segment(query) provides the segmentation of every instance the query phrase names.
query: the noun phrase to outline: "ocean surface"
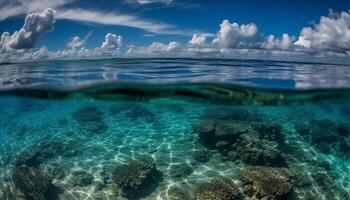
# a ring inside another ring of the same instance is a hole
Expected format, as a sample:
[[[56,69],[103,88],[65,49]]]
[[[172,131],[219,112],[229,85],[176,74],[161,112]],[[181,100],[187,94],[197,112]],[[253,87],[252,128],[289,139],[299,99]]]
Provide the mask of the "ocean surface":
[[[249,199],[350,200],[350,65],[270,61],[215,59],[131,58],[125,59],[81,60],[71,61],[48,61],[25,63],[4,63],[0,65],[0,199],[17,200],[112,200],[117,199],[222,200]]]

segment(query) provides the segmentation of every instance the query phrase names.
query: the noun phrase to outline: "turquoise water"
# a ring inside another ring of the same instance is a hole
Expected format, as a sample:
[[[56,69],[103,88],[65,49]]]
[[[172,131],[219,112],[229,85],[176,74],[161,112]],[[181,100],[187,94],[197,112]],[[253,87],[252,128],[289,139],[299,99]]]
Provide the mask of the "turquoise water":
[[[326,84],[334,89],[326,89],[323,81],[313,82],[312,90],[289,85],[294,79],[286,79],[274,88],[270,87],[271,80],[282,80],[282,76],[273,76],[275,69],[257,75],[246,73],[254,80],[251,84],[259,87],[237,86],[234,80],[224,80],[225,84],[193,83],[169,84],[153,84],[164,77],[171,77],[169,71],[150,76],[148,81],[138,77],[142,72],[120,72],[112,81],[130,81],[135,83],[121,83],[75,88],[86,84],[101,83],[101,64],[96,71],[85,77],[85,73],[73,73],[72,77],[61,68],[53,67],[49,70],[60,71],[47,76],[38,74],[35,68],[19,75],[28,79],[19,78],[9,84],[7,75],[2,78],[4,87],[0,101],[0,141],[0,199],[161,199],[209,199],[340,199],[350,199],[350,162],[350,106],[347,74]],[[187,73],[181,72],[178,76],[188,80],[204,71]],[[220,67],[213,76],[219,77]],[[347,66],[335,66],[345,71]],[[128,73],[130,78],[119,79]],[[43,63],[37,63],[43,72]],[[47,88],[57,82],[56,88]],[[227,66],[220,72],[225,74]]]

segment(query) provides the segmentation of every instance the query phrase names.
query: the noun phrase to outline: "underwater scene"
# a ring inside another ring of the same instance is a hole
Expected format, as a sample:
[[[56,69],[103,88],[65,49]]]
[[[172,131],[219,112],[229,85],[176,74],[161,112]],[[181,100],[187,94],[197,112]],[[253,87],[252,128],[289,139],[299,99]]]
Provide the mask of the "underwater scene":
[[[305,91],[283,90],[271,90],[229,85],[207,84],[140,85],[134,84],[119,85],[110,84],[71,90],[22,89],[3,91],[0,100],[0,141],[0,199],[67,200],[87,199],[102,200],[125,199],[214,200],[259,199],[270,200],[276,199],[341,200],[350,199],[350,121],[349,90],[317,90]]]

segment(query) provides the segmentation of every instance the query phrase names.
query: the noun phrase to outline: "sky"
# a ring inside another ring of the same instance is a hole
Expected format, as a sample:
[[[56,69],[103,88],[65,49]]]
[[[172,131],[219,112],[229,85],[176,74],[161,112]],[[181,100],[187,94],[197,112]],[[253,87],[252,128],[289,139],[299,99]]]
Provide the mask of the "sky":
[[[143,56],[176,55],[237,57],[243,54],[281,56],[292,55],[336,57],[347,58],[350,54],[350,0],[282,0],[278,1],[272,0],[185,0],[103,0],[99,1],[83,0],[0,0],[0,31],[2,35],[0,45],[0,61],[35,60],[33,59],[89,57],[138,55]]]

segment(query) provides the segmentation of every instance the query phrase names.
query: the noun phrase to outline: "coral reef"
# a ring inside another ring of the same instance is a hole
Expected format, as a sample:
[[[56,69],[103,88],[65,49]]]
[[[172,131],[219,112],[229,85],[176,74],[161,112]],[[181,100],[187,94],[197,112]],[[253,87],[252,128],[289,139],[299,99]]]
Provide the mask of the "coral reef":
[[[263,139],[276,142],[281,146],[285,145],[285,138],[283,134],[282,133],[282,129],[281,125],[275,122],[263,121],[265,122],[259,122],[253,123],[253,126],[255,130],[259,132],[259,135],[260,139]]]
[[[98,109],[98,108],[90,106],[88,106],[81,108],[73,113],[73,118],[79,123],[82,128],[90,133],[101,133],[105,132],[108,128],[108,126],[103,120],[103,112]]]
[[[127,197],[133,197],[141,195],[149,188],[146,187],[149,187],[157,181],[159,174],[156,167],[156,163],[153,157],[149,156],[143,156],[130,161],[127,164],[117,165],[113,171],[113,179],[116,184],[120,187],[121,191],[121,195]]]
[[[285,166],[286,164],[285,160],[280,150],[280,146],[284,146],[284,137],[282,133],[282,128],[279,124],[267,122],[262,122],[261,116],[257,114],[260,117],[255,117],[247,111],[243,110],[234,110],[233,115],[226,114],[225,118],[230,115],[229,120],[223,121],[221,115],[217,116],[222,119],[213,119],[205,118],[199,121],[197,124],[193,126],[193,132],[197,134],[199,142],[205,147],[219,151],[224,159],[255,165],[280,166]],[[247,121],[232,121],[232,116],[241,120],[254,119],[258,119],[258,121],[252,123]]]
[[[219,177],[214,179],[209,183],[205,183],[199,186],[196,192],[196,199],[199,200],[236,200],[241,199],[241,195],[238,186],[234,183],[228,178],[224,177]]]
[[[244,193],[249,196],[254,196],[260,199],[267,199],[271,200],[278,199],[288,199],[288,196],[292,190],[293,186],[292,181],[293,173],[288,170],[289,169],[283,168],[277,168],[261,166],[255,166],[253,167],[248,167],[240,172],[239,176],[241,181],[245,184],[244,189]]]
[[[194,132],[198,134],[200,143],[204,145],[206,147],[210,149],[216,149],[217,143],[221,141],[226,141],[230,144],[227,145],[233,144],[239,138],[241,134],[248,132],[250,128],[248,124],[244,123],[240,123],[234,122],[231,123],[220,120],[214,119],[203,119],[197,124],[193,127]]]
[[[249,164],[255,165],[278,166],[286,166],[285,159],[280,151],[279,151],[277,143],[267,140],[258,139],[256,134],[243,134],[240,139],[235,144],[231,145],[231,149],[227,155],[227,159],[234,161],[240,161]]]
[[[182,164],[176,164],[171,166],[170,169],[170,176],[175,179],[179,179],[184,178],[192,174],[194,170],[192,168],[189,164],[185,163],[180,163]]]
[[[337,123],[327,119],[321,120],[312,120],[308,122],[304,123],[299,122],[295,124],[295,128],[297,132],[305,138],[315,147],[321,152],[325,154],[335,153],[335,154],[343,156],[349,156],[350,149],[350,145],[348,141],[350,134],[350,125],[342,123]]]
[[[14,183],[14,184],[23,194],[26,199],[31,200],[48,200],[49,198],[50,192],[53,188],[53,186],[50,178],[44,173],[38,169],[32,168],[24,165],[22,166],[16,167],[13,171],[12,179]]]

